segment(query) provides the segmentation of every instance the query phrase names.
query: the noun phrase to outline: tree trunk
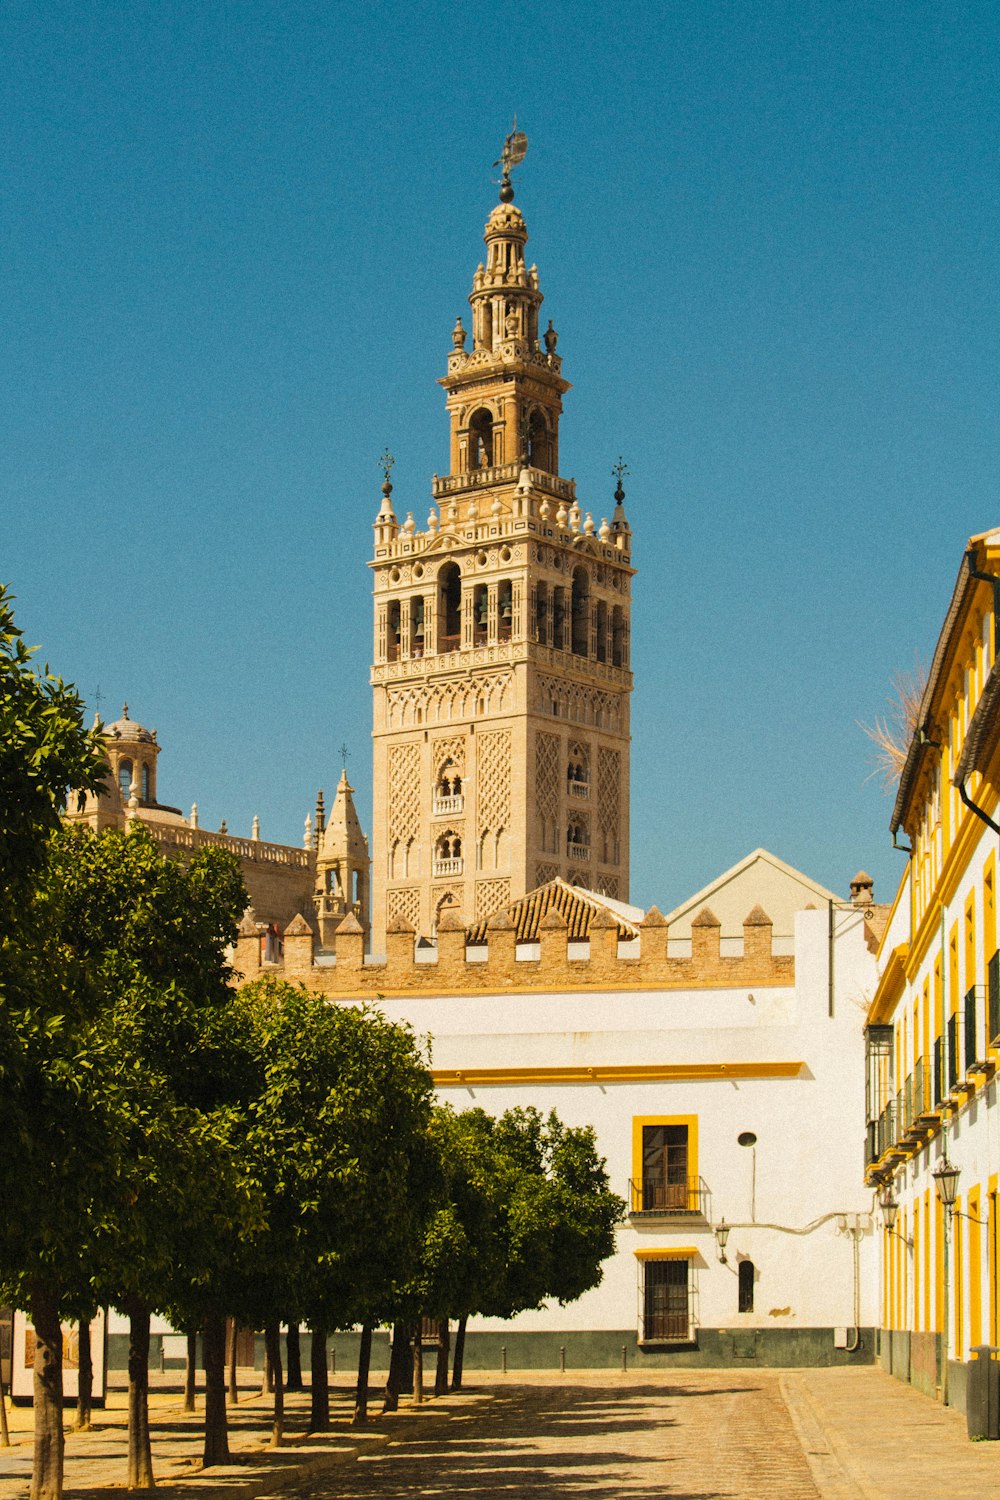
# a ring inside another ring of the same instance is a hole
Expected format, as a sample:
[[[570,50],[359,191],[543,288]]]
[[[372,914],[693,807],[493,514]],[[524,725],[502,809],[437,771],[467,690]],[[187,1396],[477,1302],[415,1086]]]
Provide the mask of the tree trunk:
[[[413,1343],[413,1399],[415,1404],[423,1404],[423,1360],[422,1327],[421,1320],[417,1321]]]
[[[137,1298],[130,1298],[125,1305],[129,1318],[128,1387],[128,1457],[127,1486],[129,1490],[153,1488],[155,1483],[152,1466],[148,1406],[148,1370],[150,1335],[150,1313],[148,1305]]]
[[[10,1447],[10,1442],[5,1393],[2,1378],[0,1378],[0,1447]]]
[[[33,1394],[34,1408],[34,1452],[30,1500],[60,1500],[63,1486],[63,1460],[64,1448],[62,1396],[62,1334],[54,1289],[45,1282],[35,1280],[31,1287],[31,1317],[35,1334]]]
[[[405,1323],[397,1322],[394,1326],[389,1370],[385,1388],[383,1412],[394,1411],[398,1408],[399,1395],[404,1385],[409,1363],[409,1328]]]
[[[310,1360],[311,1382],[311,1400],[309,1430],[313,1433],[327,1432],[330,1426],[329,1388],[327,1361],[327,1333],[325,1329],[314,1324],[311,1330],[311,1347]]]
[[[76,1415],[74,1426],[76,1430],[86,1430],[90,1428],[92,1411],[93,1366],[91,1348],[91,1324],[89,1319],[81,1319],[78,1328],[78,1393]]]
[[[302,1377],[300,1333],[298,1324],[290,1322],[287,1324],[286,1341],[286,1360],[287,1366],[285,1382],[285,1390],[299,1392],[304,1389]]]
[[[464,1352],[467,1322],[467,1316],[463,1315],[459,1321],[456,1336],[453,1361],[452,1384],[452,1390],[461,1389],[462,1385],[464,1358]]]
[[[274,1382],[274,1398],[272,1435],[269,1447],[273,1449],[281,1446],[283,1437],[284,1416],[283,1403],[284,1394],[280,1342],[280,1326],[277,1322],[269,1323],[265,1327],[265,1342]]]
[[[362,1426],[367,1424],[368,1391],[372,1337],[372,1324],[367,1322],[362,1326],[359,1354],[354,1416],[351,1425]]]
[[[447,1318],[439,1319],[438,1328],[438,1339],[434,1391],[435,1398],[447,1395],[450,1346],[450,1333],[449,1322]]]
[[[226,1324],[226,1333],[228,1353],[228,1367],[227,1400],[228,1405],[233,1406],[238,1405],[237,1352],[237,1327],[235,1318],[228,1318]]]
[[[274,1389],[274,1372],[271,1357],[267,1347],[265,1329],[265,1347],[261,1394],[264,1395],[273,1393]]]
[[[183,1410],[192,1413],[195,1409],[197,1350],[197,1332],[188,1332],[186,1338],[186,1355]]]
[[[223,1314],[213,1311],[206,1315],[202,1332],[204,1369],[206,1378],[204,1468],[226,1463],[230,1460],[227,1424],[225,1385],[226,1322]]]

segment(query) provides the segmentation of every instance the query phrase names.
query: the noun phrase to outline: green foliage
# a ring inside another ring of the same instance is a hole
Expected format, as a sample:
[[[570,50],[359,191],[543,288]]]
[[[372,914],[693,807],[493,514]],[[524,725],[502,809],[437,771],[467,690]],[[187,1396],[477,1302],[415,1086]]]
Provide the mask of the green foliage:
[[[31,663],[34,651],[26,646],[14,620],[12,595],[0,585],[0,942],[6,942],[19,908],[43,859],[47,837],[57,826],[69,787],[96,790],[104,780],[105,760],[99,736],[82,728],[83,703],[73,688],[50,674],[47,666],[40,674]]]

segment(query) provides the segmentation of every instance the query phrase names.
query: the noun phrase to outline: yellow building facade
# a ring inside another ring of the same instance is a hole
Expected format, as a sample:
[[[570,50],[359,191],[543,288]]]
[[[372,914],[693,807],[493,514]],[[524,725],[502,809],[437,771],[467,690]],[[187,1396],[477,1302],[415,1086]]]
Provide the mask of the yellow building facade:
[[[541,293],[537,268],[526,263],[527,230],[507,176],[485,226],[486,259],[475,271],[470,297],[472,343],[460,317],[453,331],[444,386],[450,429],[450,473],[434,477],[426,527],[396,516],[388,467],[374,533],[372,926],[375,933],[401,921],[430,936],[444,907],[454,905],[473,921],[558,876],[620,901],[628,897],[631,532],[625,514],[621,474],[609,520],[581,510],[573,480],[560,475],[559,425],[566,382],[552,323],[540,334]]]
[[[1000,1179],[1000,1114],[996,1077],[1000,1049],[1000,961],[996,911],[998,834],[1000,830],[1000,673],[996,664],[1000,584],[1000,530],[969,540],[932,662],[916,730],[908,749],[891,822],[894,839],[907,855],[907,865],[879,953],[879,986],[867,1017],[866,1172],[882,1203],[882,1358],[887,1367],[929,1392],[963,1406],[968,1364],[976,1345],[1000,1342],[997,1192]]]

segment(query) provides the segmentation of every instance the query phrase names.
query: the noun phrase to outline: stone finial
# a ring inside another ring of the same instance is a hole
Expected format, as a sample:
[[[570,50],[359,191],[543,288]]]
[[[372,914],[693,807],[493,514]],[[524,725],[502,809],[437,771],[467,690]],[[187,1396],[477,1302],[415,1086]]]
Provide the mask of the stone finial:
[[[769,962],[772,954],[772,920],[759,904],[748,913],[743,922],[744,938],[744,959]]]
[[[189,821],[189,826],[194,829],[199,828],[199,812],[197,803],[193,801]]]
[[[364,935],[364,929],[354,912],[350,911],[337,926],[335,936],[349,936]]]
[[[555,354],[558,342],[558,333],[554,328],[552,320],[549,320],[547,329],[545,331],[543,338],[547,354],[551,355]]]
[[[414,926],[405,916],[397,915],[388,924],[386,930],[387,936],[404,934],[413,937],[417,931]]]
[[[226,820],[222,818],[218,832],[223,835],[228,835],[228,826]]]
[[[313,823],[311,815],[307,813],[304,823],[304,832],[303,845],[306,850],[310,849],[313,845]]]
[[[256,841],[260,841],[260,821],[258,816],[254,815],[252,822],[251,835],[251,840]]]
[[[583,528],[585,536],[593,536],[595,529],[595,525],[592,513],[588,511],[585,517]]]
[[[456,320],[452,333],[452,340],[454,348],[458,351],[464,350],[467,337],[467,333],[463,325],[461,315],[459,315]]]
[[[691,923],[691,948],[692,960],[718,959],[720,952],[721,924],[713,912],[706,906]]]

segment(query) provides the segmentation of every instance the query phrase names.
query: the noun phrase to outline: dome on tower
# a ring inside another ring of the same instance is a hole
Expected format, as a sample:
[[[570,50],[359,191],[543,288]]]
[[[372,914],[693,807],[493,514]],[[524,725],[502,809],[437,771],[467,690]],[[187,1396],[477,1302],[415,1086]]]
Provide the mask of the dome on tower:
[[[103,726],[103,734],[105,738],[127,741],[134,743],[154,744],[156,739],[156,732],[147,729],[136,721],[130,720],[127,702],[122,709],[122,717],[110,724]]]

